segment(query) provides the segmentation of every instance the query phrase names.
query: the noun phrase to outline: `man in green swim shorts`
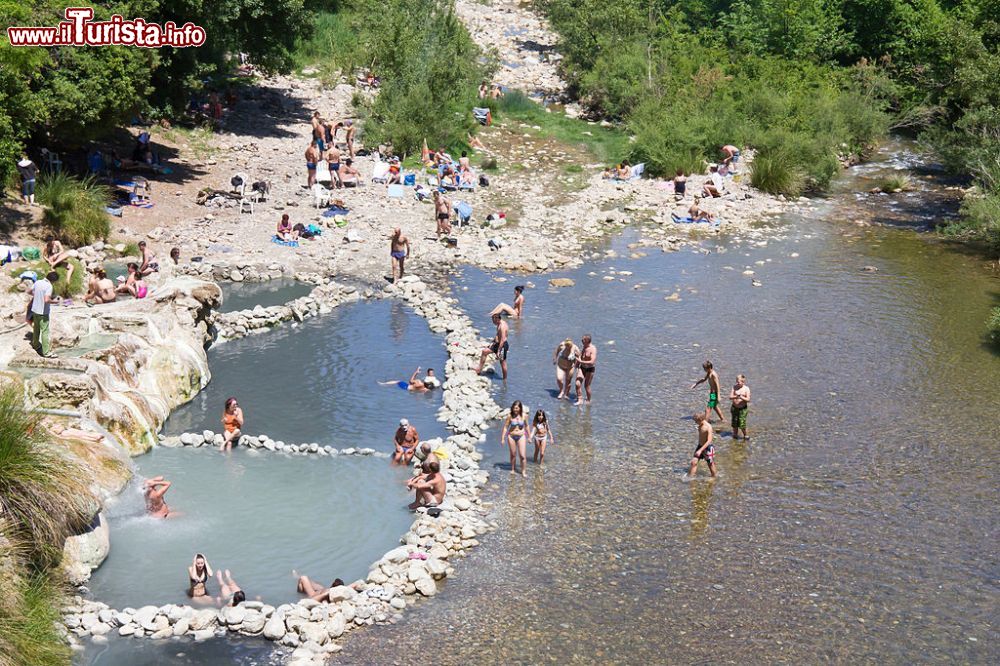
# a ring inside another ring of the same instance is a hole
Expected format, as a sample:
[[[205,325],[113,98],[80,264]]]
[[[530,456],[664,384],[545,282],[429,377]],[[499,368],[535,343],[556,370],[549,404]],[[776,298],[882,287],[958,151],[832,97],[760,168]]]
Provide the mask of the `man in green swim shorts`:
[[[719,408],[718,403],[720,391],[720,382],[718,374],[714,370],[713,365],[711,361],[706,360],[702,366],[706,373],[704,377],[694,383],[690,388],[693,389],[707,381],[709,384],[710,391],[705,413],[705,420],[711,423],[710,416],[713,410],[718,416],[720,421],[724,421],[724,417]]]
[[[732,419],[731,423],[733,431],[732,436],[734,440],[739,439],[738,432],[742,430],[744,440],[748,440],[747,427],[747,416],[751,395],[750,390],[746,383],[746,376],[740,373],[730,395],[730,400],[732,401],[731,412]]]

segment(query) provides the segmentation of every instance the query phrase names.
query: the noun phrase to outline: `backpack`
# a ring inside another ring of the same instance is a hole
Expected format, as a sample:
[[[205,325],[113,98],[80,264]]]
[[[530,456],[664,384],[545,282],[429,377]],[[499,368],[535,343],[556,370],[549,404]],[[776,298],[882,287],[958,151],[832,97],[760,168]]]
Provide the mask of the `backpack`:
[[[490,183],[488,176],[485,174],[480,174],[479,179],[479,185],[483,187],[489,187]]]

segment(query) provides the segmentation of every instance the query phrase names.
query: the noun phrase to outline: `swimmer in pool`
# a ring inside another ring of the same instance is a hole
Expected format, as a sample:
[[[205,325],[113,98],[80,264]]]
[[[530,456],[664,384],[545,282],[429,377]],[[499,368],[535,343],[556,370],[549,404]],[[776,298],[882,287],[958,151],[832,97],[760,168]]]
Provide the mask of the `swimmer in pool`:
[[[522,477],[526,477],[526,457],[527,423],[525,417],[525,412],[522,402],[518,400],[511,405],[508,416],[503,425],[501,437],[501,445],[506,442],[509,449],[511,469],[511,473],[515,474],[517,470],[516,462],[520,460]]]
[[[294,570],[292,575],[297,577],[297,591],[316,601],[324,603],[328,602],[330,590],[334,588],[344,586],[344,582],[339,578],[335,579],[329,587],[324,587],[319,583],[304,575],[300,576]]]
[[[194,601],[201,603],[211,603],[216,600],[208,594],[207,587],[207,582],[213,575],[211,567],[204,555],[197,552],[193,559],[192,564],[188,569],[189,583],[188,595]]]
[[[143,484],[147,513],[153,517],[166,518],[172,514],[163,497],[171,485],[171,482],[165,480],[163,476],[159,476],[145,480]]]
[[[395,385],[404,390],[416,392],[426,392],[431,389],[440,386],[440,382],[436,377],[432,368],[428,368],[426,376],[421,380],[417,376],[422,369],[418,366],[408,381],[402,380],[392,380],[378,383],[385,386]]]
[[[512,306],[502,302],[495,307],[490,313],[490,315],[499,314],[505,314],[513,318],[518,319],[523,318],[524,298],[523,292],[525,288],[522,284],[514,287],[515,297]]]

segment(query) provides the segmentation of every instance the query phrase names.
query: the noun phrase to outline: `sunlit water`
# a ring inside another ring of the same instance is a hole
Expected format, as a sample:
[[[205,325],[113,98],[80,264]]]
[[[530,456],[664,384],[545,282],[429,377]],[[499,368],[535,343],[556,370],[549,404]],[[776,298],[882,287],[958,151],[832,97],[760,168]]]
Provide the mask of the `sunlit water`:
[[[512,278],[501,285],[479,271],[466,271],[455,291],[484,332],[490,329],[486,313],[517,284],[530,280],[525,321],[511,323],[510,380],[494,388],[501,404],[517,399],[548,411],[559,443],[548,450],[544,469],[529,465],[529,478],[510,477],[496,430],[487,445],[495,480],[486,494],[502,527],[461,566],[441,596],[394,627],[353,637],[339,659],[344,663],[401,663],[414,634],[426,627],[448,628],[448,643],[437,655],[441,663],[626,663],[875,661],[880,662],[996,662],[998,446],[996,436],[1000,358],[983,344],[984,319],[1000,293],[1000,283],[979,258],[907,229],[857,227],[834,216],[783,221],[778,239],[759,247],[724,236],[708,255],[687,251],[627,259],[638,232],[628,232],[604,246],[618,254],[568,273]],[[728,425],[719,427],[718,481],[682,479],[697,438],[690,414],[704,408],[707,390],[690,388],[706,358],[716,363],[726,392],[737,373],[746,373],[754,395],[749,420],[751,444],[732,442]],[[593,406],[579,408],[554,399],[553,349],[564,337],[592,333],[600,351]],[[547,279],[558,276],[577,280],[572,289],[547,289]],[[680,302],[663,300],[678,291]]]
[[[289,278],[280,278],[261,282],[225,282],[220,284],[223,294],[223,302],[219,312],[232,312],[247,309],[252,309],[256,306],[269,307],[286,303],[295,299],[308,295],[313,289],[312,285]]]

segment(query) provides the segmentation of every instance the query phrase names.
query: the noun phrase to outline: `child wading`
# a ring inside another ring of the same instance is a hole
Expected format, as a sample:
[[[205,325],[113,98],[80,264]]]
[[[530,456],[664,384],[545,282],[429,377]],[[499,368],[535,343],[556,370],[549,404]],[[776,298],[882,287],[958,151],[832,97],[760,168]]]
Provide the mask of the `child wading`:
[[[692,417],[698,429],[699,438],[698,445],[691,460],[688,475],[689,478],[693,478],[696,474],[699,461],[703,460],[707,462],[712,477],[717,477],[717,472],[714,460],[715,454],[715,448],[713,442],[714,432],[712,426],[703,414],[699,413]]]
[[[718,406],[720,392],[720,380],[718,374],[714,369],[711,361],[706,360],[702,366],[706,373],[704,377],[694,383],[691,387],[693,389],[705,382],[708,382],[710,391],[704,416],[706,421],[710,421],[710,417],[713,410],[718,416],[720,421],[724,421],[724,417]]]
[[[730,400],[732,401],[731,412],[731,416],[732,436],[734,440],[739,439],[738,432],[742,431],[744,440],[750,439],[747,433],[747,416],[751,395],[750,390],[746,383],[746,376],[740,373],[730,395]]]

